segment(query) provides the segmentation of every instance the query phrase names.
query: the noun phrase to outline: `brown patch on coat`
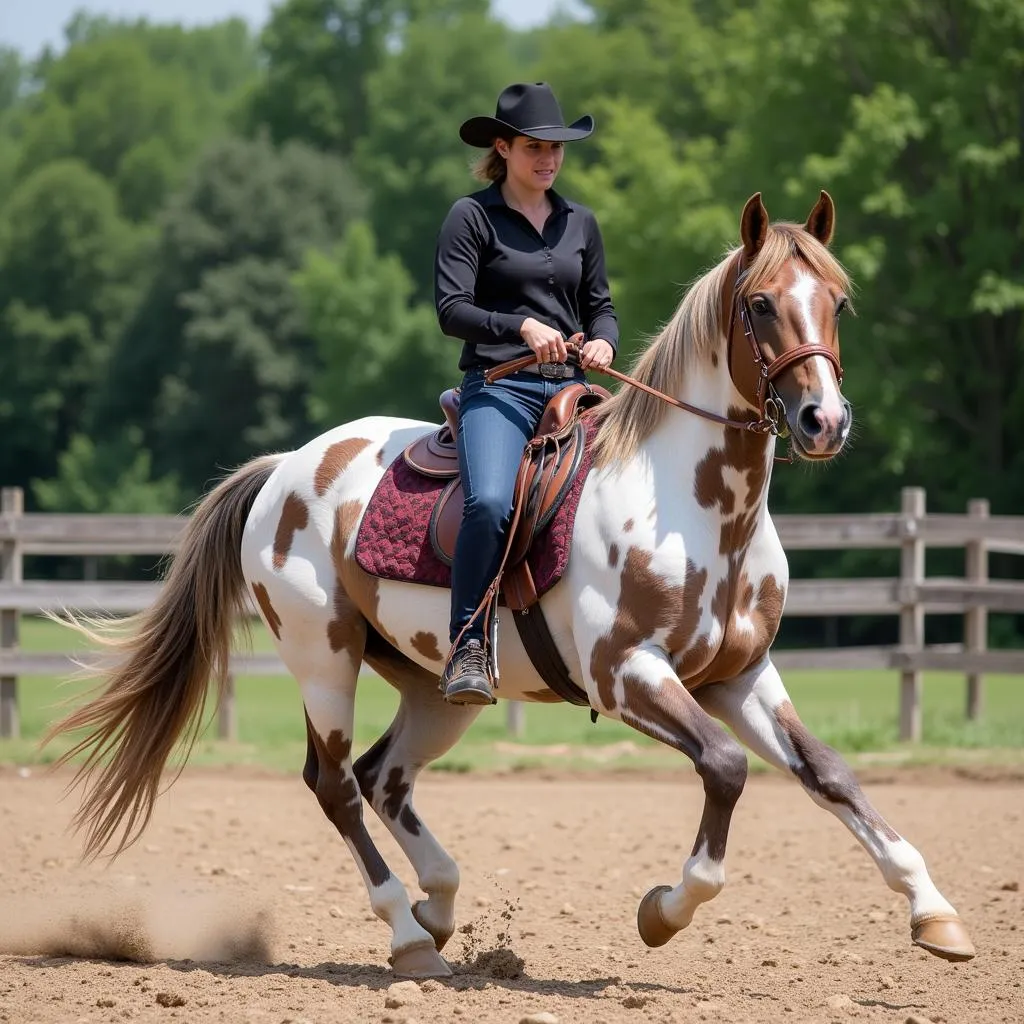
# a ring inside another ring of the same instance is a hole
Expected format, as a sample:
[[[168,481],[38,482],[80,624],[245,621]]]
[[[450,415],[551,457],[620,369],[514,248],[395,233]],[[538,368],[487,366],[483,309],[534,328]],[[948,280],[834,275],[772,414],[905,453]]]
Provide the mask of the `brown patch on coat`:
[[[658,630],[669,629],[667,645],[671,651],[684,650],[689,644],[700,620],[700,603],[707,578],[706,570],[698,571],[694,563],[688,561],[683,585],[671,585],[661,576],[651,570],[652,553],[632,546],[628,551],[620,575],[620,593],[612,629],[595,643],[591,656],[590,671],[596,682],[602,706],[610,710],[616,706],[614,693],[615,675],[635,647],[653,637]]]
[[[333,444],[327,448],[315,472],[314,479],[314,490],[317,496],[323,496],[352,461],[373,442],[364,438],[348,438]]]
[[[716,648],[712,649],[710,636],[704,634],[685,654],[678,669],[690,688],[735,677],[762,658],[777,634],[786,592],[773,575],[766,576],[755,585],[744,569],[745,557],[756,532],[768,479],[767,440],[748,431],[725,431],[725,447],[711,449],[698,464],[695,476],[694,493],[700,507],[718,512],[721,518],[719,552],[727,558],[726,574],[718,581],[711,603],[712,618],[722,631]],[[727,469],[742,477],[746,492],[741,499],[727,478]],[[739,410],[729,409],[730,417],[739,416]],[[750,618],[750,626],[740,621]]]
[[[333,599],[333,616],[326,628],[330,649],[335,653],[344,652],[348,654],[354,671],[358,672],[366,640],[366,620],[358,607],[349,595],[342,580],[338,567],[344,560],[348,533],[339,528],[340,516],[336,521],[330,544],[330,553],[335,572],[335,585]]]
[[[560,703],[563,699],[556,693],[547,687],[539,690],[524,691],[520,698],[526,702],[549,703]]]
[[[687,686],[692,689],[710,682],[725,681],[734,678],[759,661],[771,646],[781,621],[785,592],[774,576],[768,575],[761,579],[755,596],[752,581],[743,573],[735,603],[729,607],[730,584],[728,576],[720,581],[712,602],[712,614],[723,630],[716,650],[711,651],[709,637],[704,635],[687,655],[685,662]]]
[[[271,603],[267,589],[263,583],[258,582],[251,585],[256,600],[262,612],[267,625],[273,633],[276,639],[280,640],[280,629],[282,621]]]
[[[386,446],[382,446],[378,451],[375,458],[377,465],[381,467],[385,466],[385,456]]]
[[[617,567],[619,559],[619,549],[617,544],[613,543],[609,546],[608,559],[609,568],[613,568]]]
[[[284,566],[291,548],[295,534],[308,526],[309,519],[308,508],[304,500],[294,492],[289,492],[284,501],[273,544],[272,566],[276,571],[280,571]]]
[[[868,801],[849,766],[837,752],[810,733],[802,722],[791,702],[785,701],[775,708],[774,716],[799,758],[799,762],[793,771],[808,790],[823,796],[831,802],[847,806],[870,827],[891,842],[899,841],[900,837],[888,824]]]
[[[443,661],[443,656],[439,648],[437,636],[433,632],[419,631],[410,639],[411,646],[426,658],[433,661]]]
[[[382,803],[382,811],[390,817],[393,821],[397,820],[404,829],[412,835],[419,835],[421,828],[421,824],[408,802],[410,784],[404,781],[404,774],[401,766],[394,766],[390,771],[384,786],[384,799]]]
[[[316,778],[313,787],[318,801],[326,816],[336,827],[340,835],[351,843],[366,872],[371,885],[378,887],[391,878],[391,873],[367,831],[362,816],[362,800],[355,776],[347,765],[351,752],[351,740],[345,738],[339,730],[333,730],[324,742],[306,716],[308,737],[316,755]]]
[[[634,521],[631,517],[623,524],[623,533],[630,533],[634,528]]]

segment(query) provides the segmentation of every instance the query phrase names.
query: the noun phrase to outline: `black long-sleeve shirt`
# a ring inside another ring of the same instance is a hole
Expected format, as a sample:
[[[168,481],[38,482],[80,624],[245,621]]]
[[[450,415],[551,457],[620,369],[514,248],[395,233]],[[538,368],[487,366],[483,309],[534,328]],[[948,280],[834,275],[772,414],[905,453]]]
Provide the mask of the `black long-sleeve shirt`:
[[[618,326],[607,279],[602,237],[593,211],[548,189],[553,208],[541,235],[523,214],[506,205],[498,183],[455,201],[442,225],[435,254],[435,302],[441,332],[464,342],[459,369],[489,366],[530,353],[519,332],[528,316],[559,330],[566,339],[581,330],[587,339],[605,339],[617,352]]]

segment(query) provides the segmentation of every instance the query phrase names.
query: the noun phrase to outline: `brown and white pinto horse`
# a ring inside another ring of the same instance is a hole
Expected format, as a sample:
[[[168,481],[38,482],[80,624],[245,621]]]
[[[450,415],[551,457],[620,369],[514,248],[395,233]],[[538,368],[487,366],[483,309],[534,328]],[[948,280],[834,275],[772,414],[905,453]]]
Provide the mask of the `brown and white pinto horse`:
[[[975,951],[953,907],[932,883],[921,854],[873,809],[844,761],[805,729],[769,656],[789,583],[787,561],[766,506],[777,428],[788,428],[796,456],[828,460],[844,447],[852,415],[840,392],[838,318],[846,302],[847,277],[827,248],[835,223],[832,200],[823,192],[805,224],[770,224],[759,193],[746,203],[741,219],[741,244],[697,282],[635,366],[635,379],[702,413],[681,412],[645,391],[626,387],[599,407],[594,462],[581,495],[566,575],[542,599],[543,610],[565,664],[598,711],[685,753],[693,762],[706,790],[703,815],[678,885],[653,888],[639,904],[638,925],[643,942],[657,947],[689,924],[698,906],[722,890],[729,821],[748,774],[745,751],[716,718],[761,757],[797,778],[814,800],[841,819],[874,859],[889,887],[908,898],[912,941],[947,960],[969,959]],[[434,424],[375,416],[337,427],[293,453],[257,458],[220,483],[197,507],[157,603],[125,628],[92,626],[94,639],[114,645],[120,659],[105,690],[50,732],[86,728],[90,732],[73,751],[89,754],[79,776],[92,783],[76,816],[91,853],[135,841],[149,819],[162,770],[179,736],[195,736],[210,678],[224,680],[235,617],[253,594],[284,662],[299,682],[309,737],[304,779],[348,846],[367,887],[373,912],[390,926],[394,972],[417,978],[451,973],[439,952],[454,931],[459,869],[412,807],[417,773],[455,744],[481,709],[446,705],[438,689],[449,615],[449,591],[370,577],[354,561],[355,536],[368,501],[390,462]],[[400,691],[400,708],[388,731],[354,763],[351,758],[356,684],[364,661]],[[531,665],[505,607],[499,610],[501,698],[544,701],[554,697]],[[411,906],[403,884],[380,855],[363,822],[364,798],[393,834],[414,868],[426,898]]]

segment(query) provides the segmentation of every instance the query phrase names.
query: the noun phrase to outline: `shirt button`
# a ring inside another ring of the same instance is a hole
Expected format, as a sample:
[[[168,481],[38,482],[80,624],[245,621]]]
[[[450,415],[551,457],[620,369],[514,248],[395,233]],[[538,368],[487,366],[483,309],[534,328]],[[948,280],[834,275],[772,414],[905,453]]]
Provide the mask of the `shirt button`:
[[[554,278],[549,276],[548,283],[553,285],[554,283]]]

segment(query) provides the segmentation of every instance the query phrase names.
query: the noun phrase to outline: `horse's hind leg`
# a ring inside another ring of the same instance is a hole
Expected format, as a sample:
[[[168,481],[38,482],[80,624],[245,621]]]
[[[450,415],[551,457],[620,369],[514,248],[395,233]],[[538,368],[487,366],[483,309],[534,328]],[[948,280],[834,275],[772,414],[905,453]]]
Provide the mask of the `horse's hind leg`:
[[[354,768],[360,789],[408,857],[417,874],[418,884],[428,898],[413,905],[414,918],[432,935],[439,952],[451,936],[455,926],[455,899],[459,884],[459,868],[412,808],[414,782],[422,768],[448,751],[464,733],[482,708],[447,705],[438,688],[437,678],[397,652],[368,650],[366,654],[366,662],[397,688],[402,698],[396,717],[385,734],[356,761]]]
[[[780,769],[793,773],[813,799],[841,819],[876,862],[890,888],[906,896],[910,904],[912,941],[932,953],[947,960],[968,960],[975,955],[974,947],[957,913],[932,882],[921,854],[906,840],[899,836],[868,801],[848,765],[836,751],[813,736],[799,719],[776,668],[767,660],[764,666],[740,679],[703,688],[696,693],[701,705],[732,728],[739,738],[761,757]]]
[[[412,977],[448,977],[452,971],[436,951],[433,937],[415,918],[403,883],[391,872],[365,827],[362,810],[362,799],[351,759],[355,695],[366,624],[354,611],[350,612],[346,648],[334,651],[314,641],[299,645],[281,644],[282,658],[299,680],[306,715],[307,757],[302,776],[315,795],[326,817],[332,822],[348,847],[367,887],[371,908],[392,929],[391,962],[396,974]]]

